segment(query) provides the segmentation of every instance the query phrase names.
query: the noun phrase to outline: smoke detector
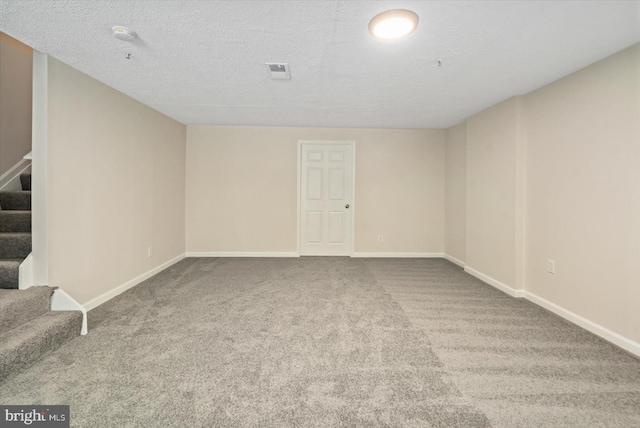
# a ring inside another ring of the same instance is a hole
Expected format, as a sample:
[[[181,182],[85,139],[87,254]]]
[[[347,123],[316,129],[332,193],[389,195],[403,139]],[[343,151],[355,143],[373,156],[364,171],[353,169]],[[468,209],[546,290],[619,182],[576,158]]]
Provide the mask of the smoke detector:
[[[121,40],[128,41],[132,41],[136,39],[137,38],[137,34],[132,30],[122,26],[113,26],[112,29],[115,37]]]
[[[272,80],[291,80],[290,74],[289,67],[288,63],[265,63],[269,69]]]

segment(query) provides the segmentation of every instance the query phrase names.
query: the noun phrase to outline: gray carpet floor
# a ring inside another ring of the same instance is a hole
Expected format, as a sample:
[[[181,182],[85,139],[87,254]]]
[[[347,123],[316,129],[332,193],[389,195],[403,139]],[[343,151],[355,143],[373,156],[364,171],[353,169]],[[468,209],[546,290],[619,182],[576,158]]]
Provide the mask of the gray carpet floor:
[[[0,404],[70,404],[74,427],[205,427],[370,426],[445,427],[640,426],[640,360],[525,300],[515,300],[466,274],[445,260],[316,258],[284,259],[185,259],[89,313],[90,335],[76,338],[35,365],[0,385]]]

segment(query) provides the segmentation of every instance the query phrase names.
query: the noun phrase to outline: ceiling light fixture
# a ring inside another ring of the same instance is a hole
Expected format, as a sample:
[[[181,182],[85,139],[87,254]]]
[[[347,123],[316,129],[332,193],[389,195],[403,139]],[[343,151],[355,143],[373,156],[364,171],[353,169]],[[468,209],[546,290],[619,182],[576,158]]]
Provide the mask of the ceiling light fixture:
[[[413,11],[402,9],[396,9],[383,12],[375,16],[369,23],[369,31],[373,37],[384,40],[394,40],[402,38],[410,34],[417,28],[418,22],[418,15]]]

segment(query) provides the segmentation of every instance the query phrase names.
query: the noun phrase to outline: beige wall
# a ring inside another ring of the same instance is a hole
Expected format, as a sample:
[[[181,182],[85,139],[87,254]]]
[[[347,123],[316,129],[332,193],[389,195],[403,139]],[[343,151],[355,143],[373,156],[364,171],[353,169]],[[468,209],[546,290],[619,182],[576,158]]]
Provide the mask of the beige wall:
[[[446,167],[445,190],[445,253],[463,263],[466,261],[466,137],[466,122],[446,130]]]
[[[635,341],[640,341],[640,45],[635,46],[525,96],[526,156],[526,289],[539,296]],[[557,274],[547,273],[547,259],[555,260]]]
[[[466,262],[469,267],[510,287],[516,288],[516,246],[517,232],[516,228],[517,172],[518,106],[518,98],[512,98],[471,117],[467,121],[467,169],[466,173],[467,193],[466,216],[467,223]]]
[[[520,289],[635,342],[640,342],[640,216],[640,45],[636,45],[615,55],[524,96],[510,99],[467,119],[466,152],[466,250],[466,266],[515,289]],[[454,146],[447,146],[447,166],[447,230],[459,230],[459,219],[465,212],[463,204],[449,201],[459,175],[451,176],[455,170],[452,159],[461,159]],[[447,130],[447,144],[462,139],[461,130],[457,127]],[[556,275],[547,272],[547,260],[555,260]],[[448,253],[450,239],[447,231],[446,249]]]
[[[302,128],[189,126],[187,133],[187,164],[186,235],[188,252],[295,252],[297,232],[297,140],[356,140],[355,252],[442,253],[444,246],[444,130],[339,129]],[[377,243],[378,234],[384,235],[384,243]]]
[[[54,59],[49,58],[48,113],[47,242],[49,262],[49,284],[61,287],[82,304],[184,253],[185,142],[187,127]],[[153,247],[153,257],[147,258],[147,247]]]
[[[3,33],[0,33],[0,175],[5,173],[31,151],[31,135],[32,125],[31,121],[32,107],[32,49],[18,41]]]

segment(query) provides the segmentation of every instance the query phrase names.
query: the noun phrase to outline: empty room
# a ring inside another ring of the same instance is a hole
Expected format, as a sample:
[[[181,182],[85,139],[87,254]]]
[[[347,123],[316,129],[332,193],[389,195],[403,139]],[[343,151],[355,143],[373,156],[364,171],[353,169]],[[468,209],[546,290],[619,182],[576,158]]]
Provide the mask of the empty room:
[[[330,1],[0,0],[0,427],[640,427],[640,1]]]

